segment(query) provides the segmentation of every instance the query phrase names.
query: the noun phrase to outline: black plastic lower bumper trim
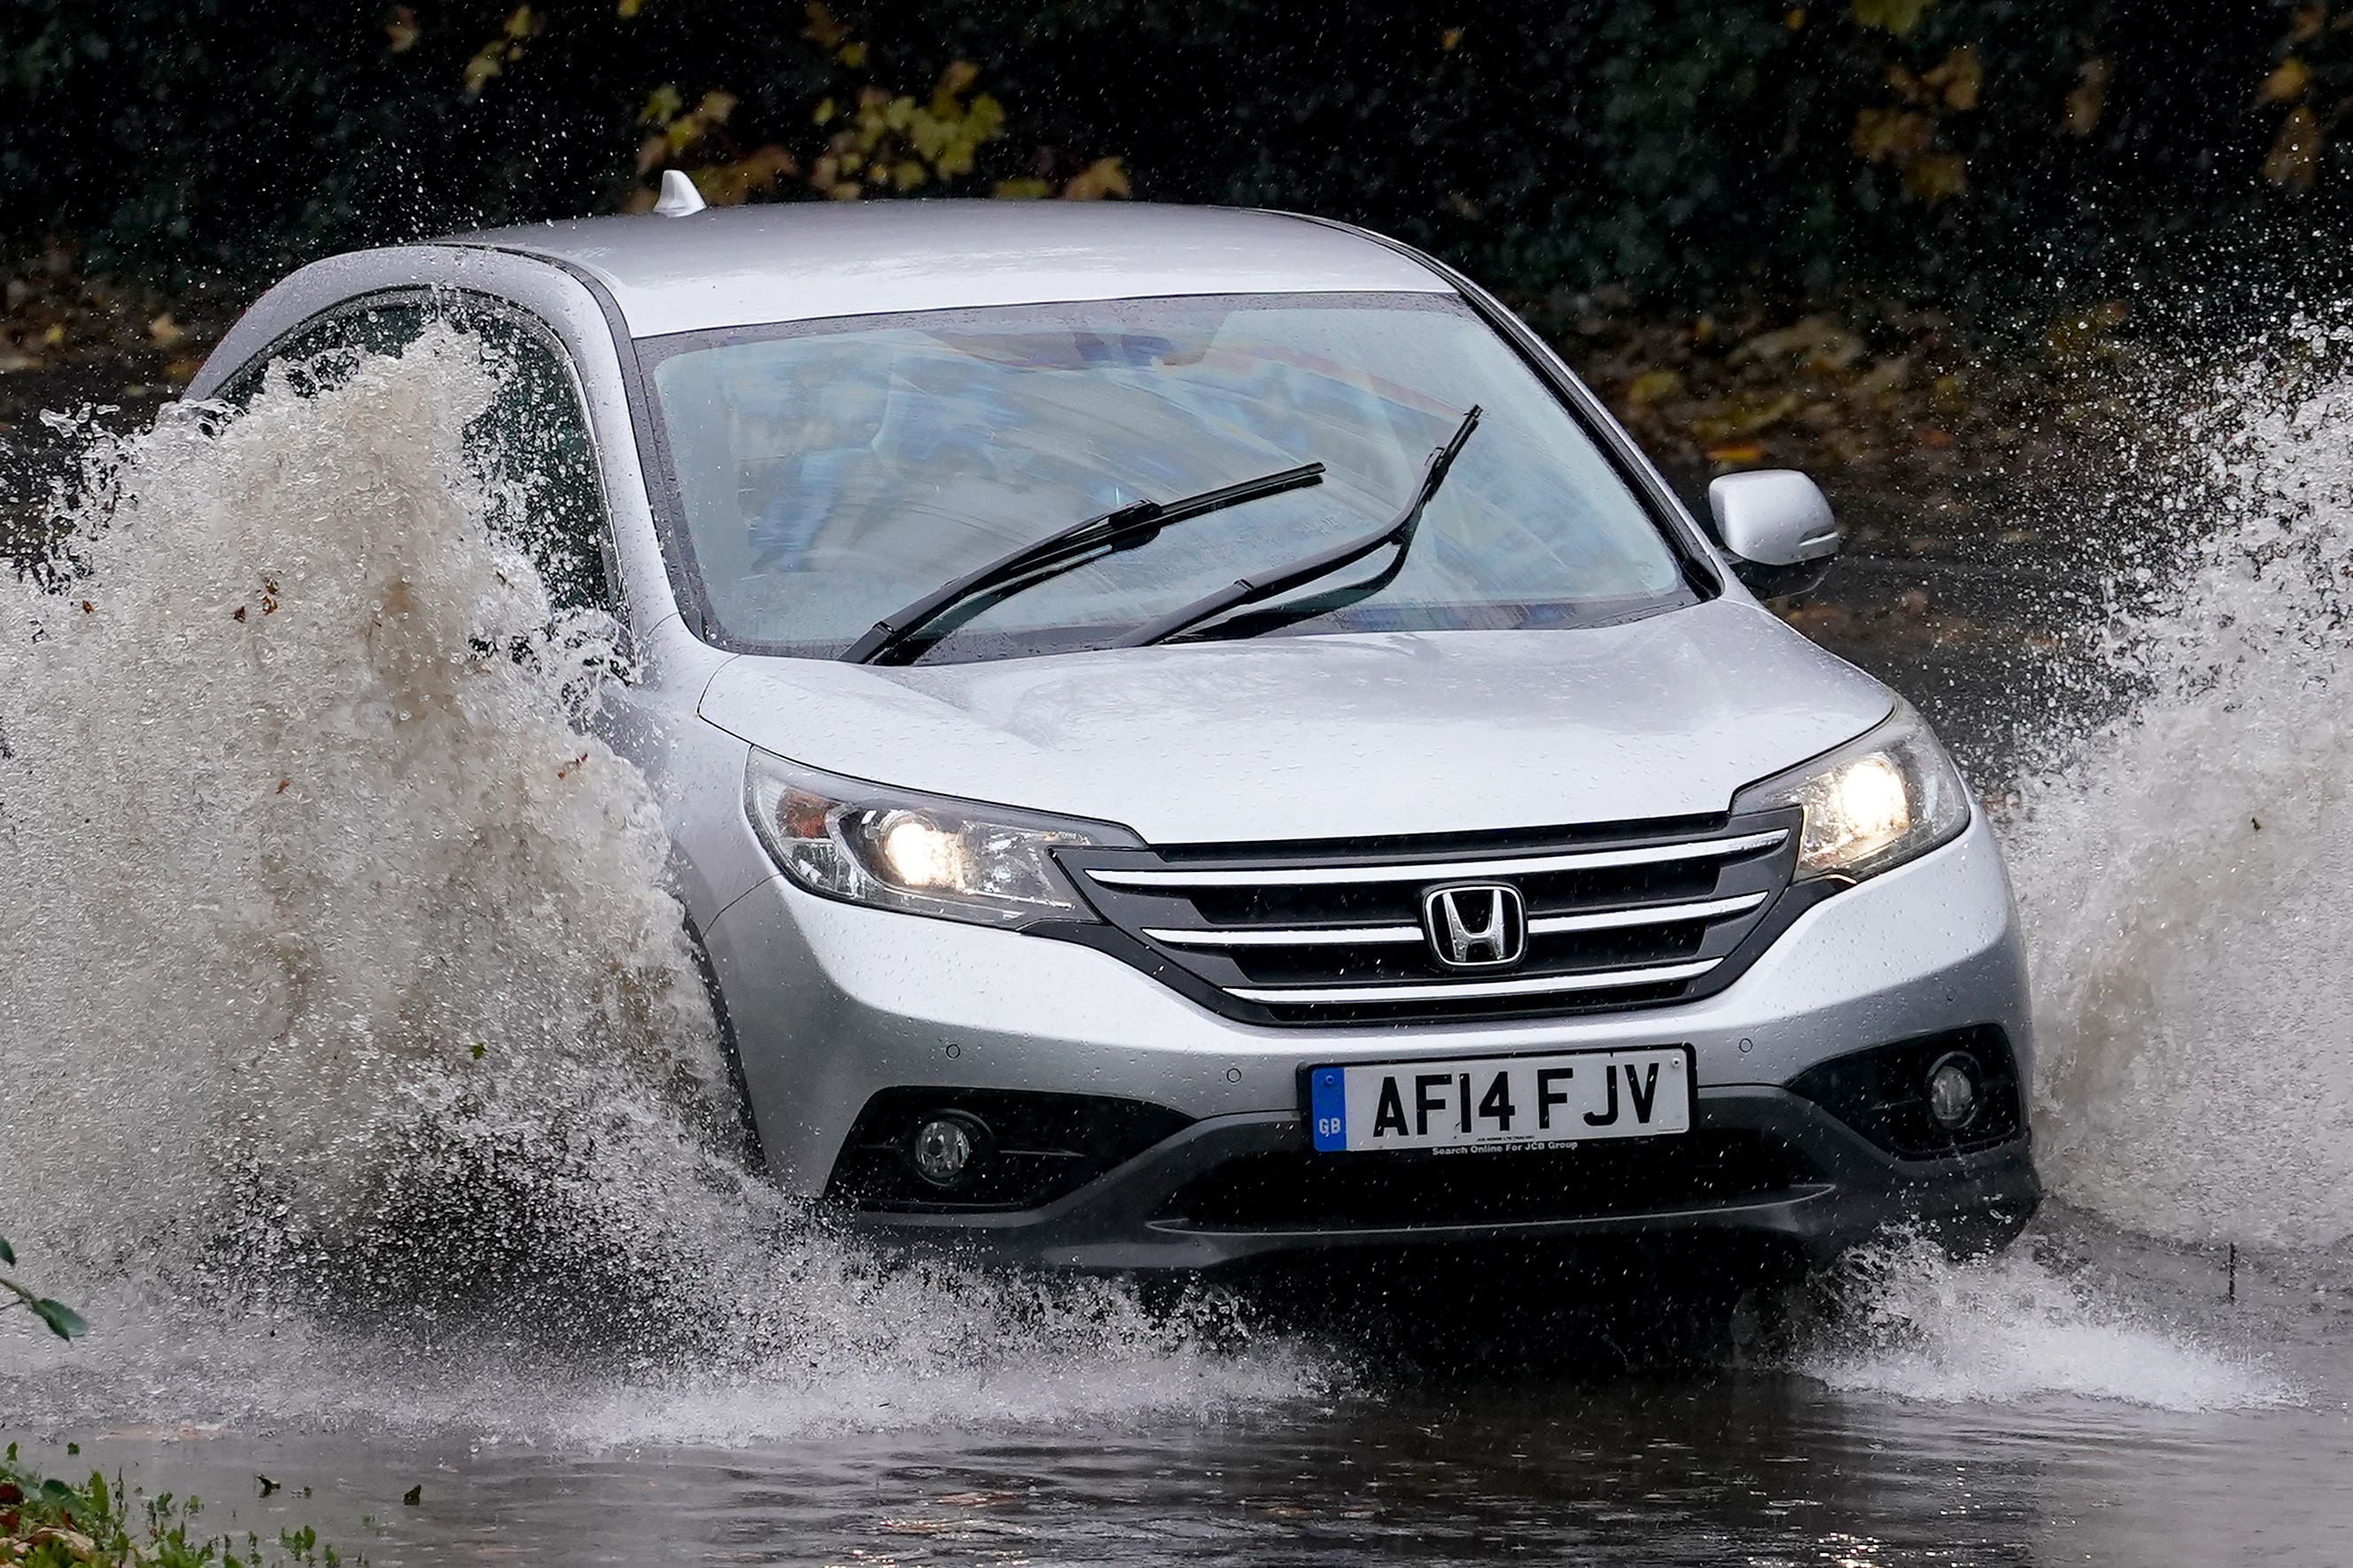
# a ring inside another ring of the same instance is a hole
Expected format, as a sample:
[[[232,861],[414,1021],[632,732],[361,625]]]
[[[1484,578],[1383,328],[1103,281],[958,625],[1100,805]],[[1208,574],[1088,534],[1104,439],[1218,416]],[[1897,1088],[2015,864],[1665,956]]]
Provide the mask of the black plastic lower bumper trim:
[[[1804,1176],[1787,1186],[1700,1194],[1677,1190],[1646,1202],[1638,1191],[1616,1196],[1605,1211],[1476,1220],[1461,1212],[1416,1220],[1394,1215],[1339,1220],[1310,1215],[1292,1220],[1228,1215],[1207,1226],[1183,1211],[1186,1191],[1224,1166],[1259,1155],[1297,1156],[1307,1141],[1296,1111],[1246,1113],[1198,1121],[1056,1202],[1021,1212],[949,1214],[860,1214],[854,1223],[869,1234],[961,1247],[1010,1263],[1093,1270],[1201,1269],[1282,1253],[1358,1247],[1559,1240],[1625,1235],[1720,1232],[1769,1237],[1822,1262],[1894,1225],[1915,1224],[1968,1246],[1998,1245],[2021,1227],[2038,1206],[2042,1194],[2026,1137],[1977,1152],[1915,1161],[1890,1155],[1812,1101],[1781,1088],[1728,1085],[1701,1090],[1694,1137],[1735,1135],[1781,1146],[1803,1163]]]

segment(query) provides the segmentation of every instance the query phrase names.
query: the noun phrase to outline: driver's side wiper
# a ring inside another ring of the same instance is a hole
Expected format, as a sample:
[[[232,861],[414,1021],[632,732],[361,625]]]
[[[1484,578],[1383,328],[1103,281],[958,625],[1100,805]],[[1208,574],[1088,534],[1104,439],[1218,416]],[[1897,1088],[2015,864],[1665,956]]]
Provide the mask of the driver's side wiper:
[[[1379,530],[1259,575],[1241,578],[1122,637],[1114,647],[1140,647],[1161,642],[1241,606],[1271,598],[1345,567],[1387,546],[1395,546],[1398,556],[1376,577],[1372,589],[1386,585],[1401,570],[1425,511],[1482,416],[1481,406],[1470,406],[1447,441],[1431,452],[1421,477],[1407,504],[1392,521]]]
[[[1281,493],[1322,483],[1324,465],[1312,462],[1164,503],[1145,500],[1076,522],[1001,556],[882,617],[843,653],[843,660],[855,663],[875,662],[950,609],[995,590],[1029,587],[1096,557],[1145,543],[1166,526]]]

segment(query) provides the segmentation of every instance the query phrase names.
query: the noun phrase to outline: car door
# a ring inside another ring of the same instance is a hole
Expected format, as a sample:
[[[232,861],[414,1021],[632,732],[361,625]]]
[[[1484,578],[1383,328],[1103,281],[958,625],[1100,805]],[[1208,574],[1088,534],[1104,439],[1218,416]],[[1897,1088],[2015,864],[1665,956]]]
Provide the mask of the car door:
[[[478,346],[496,382],[491,403],[465,429],[465,448],[483,488],[488,521],[493,531],[531,554],[555,613],[602,612],[619,621],[621,603],[615,542],[578,375],[555,334],[529,312],[490,296],[445,289],[393,291],[349,299],[301,322],[227,378],[218,395],[236,406],[251,400],[273,376],[300,395],[314,395],[336,384],[369,355],[403,353],[438,322],[455,328]]]

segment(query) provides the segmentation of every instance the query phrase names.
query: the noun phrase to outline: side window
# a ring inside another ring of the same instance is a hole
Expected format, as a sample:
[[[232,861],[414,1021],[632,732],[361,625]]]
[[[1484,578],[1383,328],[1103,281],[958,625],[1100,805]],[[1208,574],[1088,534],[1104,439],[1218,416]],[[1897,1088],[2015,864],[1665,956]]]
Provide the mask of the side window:
[[[531,553],[556,608],[566,610],[595,608],[617,613],[608,576],[606,545],[608,524],[590,431],[571,375],[560,352],[535,329],[501,311],[476,309],[460,310],[456,323],[480,339],[499,381],[492,405],[468,428],[468,445],[480,463],[489,493],[491,523]]]
[[[531,554],[557,610],[601,609],[618,614],[605,552],[607,521],[587,421],[565,361],[553,342],[513,313],[469,300],[443,298],[376,300],[336,309],[302,326],[230,377],[220,397],[241,407],[261,389],[270,366],[283,363],[296,393],[309,396],[334,386],[366,356],[405,352],[435,321],[447,321],[479,340],[498,384],[493,402],[466,430],[467,446],[485,483],[491,524]]]
[[[237,372],[221,389],[221,398],[241,407],[260,390],[271,364],[285,363],[294,390],[308,397],[337,384],[367,355],[398,353],[421,336],[433,313],[423,300],[405,300],[375,302],[340,308],[304,325]]]

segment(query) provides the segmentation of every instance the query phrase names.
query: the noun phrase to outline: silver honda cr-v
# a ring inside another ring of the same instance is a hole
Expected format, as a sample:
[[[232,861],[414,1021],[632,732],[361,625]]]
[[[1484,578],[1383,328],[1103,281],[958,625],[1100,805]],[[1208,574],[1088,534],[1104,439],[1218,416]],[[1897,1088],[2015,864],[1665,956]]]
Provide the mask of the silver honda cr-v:
[[[1496,300],[1447,267],[1362,230],[1276,213],[1113,205],[904,203],[706,211],[677,180],[655,214],[552,224],[341,256],[296,272],[238,322],[190,391],[232,397],[270,364],[395,344],[449,313],[501,343],[539,454],[551,585],[618,616],[638,662],[605,721],[668,803],[679,893],[711,966],[764,1165],[776,1182],[885,1232],[973,1237],[1014,1258],[1090,1268],[1210,1265],[1291,1248],[1681,1232],[1765,1237],[1818,1258],[1906,1217],[1978,1241],[2005,1239],[2037,1203],[2025,1117],[2030,1007],[2010,896],[1994,838],[1949,759],[1908,705],[1787,628],[1757,602],[1817,575],[1839,537],[1818,490],[1788,471],[1720,478],[1704,531],[1589,392]]]

